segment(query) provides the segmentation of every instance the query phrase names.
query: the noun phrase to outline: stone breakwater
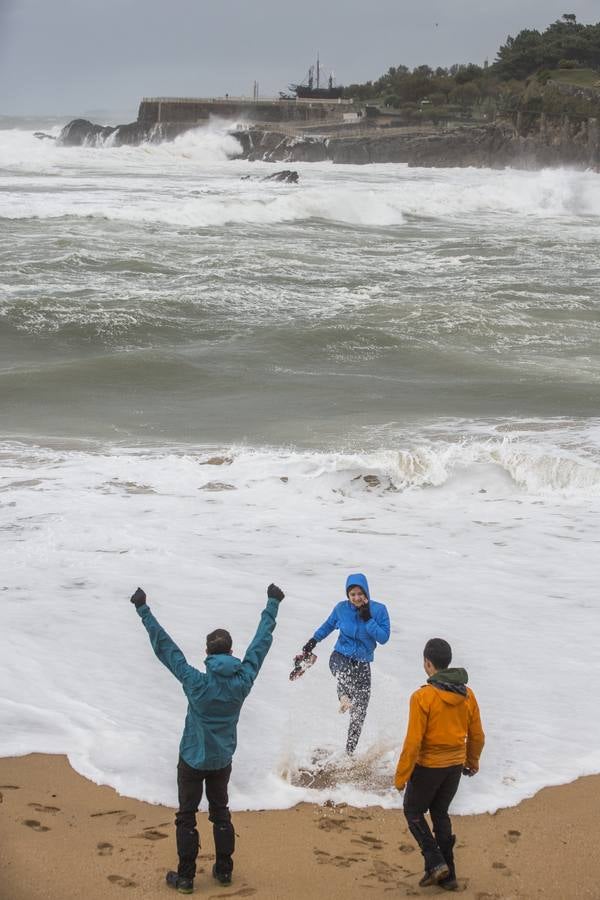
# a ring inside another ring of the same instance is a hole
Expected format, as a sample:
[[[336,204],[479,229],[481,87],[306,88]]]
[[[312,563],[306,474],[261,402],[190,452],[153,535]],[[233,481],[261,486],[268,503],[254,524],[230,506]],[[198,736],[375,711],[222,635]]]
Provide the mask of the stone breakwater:
[[[385,134],[380,132],[358,137],[327,137],[292,135],[262,128],[234,132],[242,148],[242,157],[247,159],[291,163],[329,160],[337,164],[404,163],[411,166],[432,167],[509,167],[532,169],[557,166],[600,169],[600,137],[597,120],[591,119],[576,123],[564,119],[560,123],[540,122],[534,131],[530,129],[524,134],[516,124],[503,123],[480,126],[466,126],[436,133]]]

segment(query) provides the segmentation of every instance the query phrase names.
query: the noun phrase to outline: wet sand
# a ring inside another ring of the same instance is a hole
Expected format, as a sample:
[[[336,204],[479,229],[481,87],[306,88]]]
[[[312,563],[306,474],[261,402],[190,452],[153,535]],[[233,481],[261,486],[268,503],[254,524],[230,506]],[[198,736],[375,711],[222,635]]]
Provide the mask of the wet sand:
[[[0,900],[135,900],[181,896],[164,884],[165,870],[175,867],[174,810],[124,798],[110,788],[97,786],[73,772],[65,756],[33,755],[0,759]],[[196,895],[216,900],[225,897],[286,898],[383,898],[411,896],[452,896],[438,887],[418,888],[423,866],[400,810],[303,804],[289,810],[234,813],[237,842],[233,885],[223,888],[212,879],[212,832],[205,813],[199,815],[202,846],[195,886]],[[597,835],[600,830],[600,776],[590,776],[564,786],[545,789],[532,799],[493,815],[454,817],[458,876],[464,900],[484,900],[600,898],[600,877],[596,869]]]

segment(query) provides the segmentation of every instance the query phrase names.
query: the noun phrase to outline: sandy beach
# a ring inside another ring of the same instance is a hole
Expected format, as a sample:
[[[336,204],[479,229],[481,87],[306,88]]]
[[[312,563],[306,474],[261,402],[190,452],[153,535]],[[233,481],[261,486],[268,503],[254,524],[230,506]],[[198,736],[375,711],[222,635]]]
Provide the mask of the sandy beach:
[[[121,797],[111,788],[94,785],[74,772],[64,756],[33,755],[0,759],[0,900],[100,900],[104,898],[158,898],[178,895],[164,884],[164,872],[176,863],[172,809]],[[206,897],[302,898],[310,893],[323,898],[347,898],[448,895],[439,888],[418,889],[422,867],[420,855],[407,831],[401,810],[302,804],[290,810],[239,812],[233,816],[238,837],[233,885],[223,889],[210,876],[212,861],[212,834],[205,813],[200,815],[201,852],[194,893]],[[590,776],[564,786],[545,789],[532,799],[493,815],[456,817],[458,873],[464,900],[507,900],[538,897],[550,900],[600,897],[600,887],[594,865],[596,836],[600,825],[599,776]]]

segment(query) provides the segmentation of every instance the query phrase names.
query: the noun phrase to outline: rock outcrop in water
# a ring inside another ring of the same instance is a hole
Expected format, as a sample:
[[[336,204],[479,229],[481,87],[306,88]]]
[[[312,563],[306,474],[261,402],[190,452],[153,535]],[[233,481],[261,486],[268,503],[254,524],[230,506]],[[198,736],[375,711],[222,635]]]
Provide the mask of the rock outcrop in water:
[[[272,174],[257,178],[261,181],[273,181],[293,184],[297,184],[299,180],[299,173],[295,170],[282,170]],[[241,176],[241,180],[249,180],[256,179],[258,176],[245,175]]]
[[[148,128],[140,121],[116,126],[101,126],[84,119],[75,119],[68,123],[62,130],[57,140],[59,144],[66,146],[92,146],[104,144],[108,141],[114,146],[129,145],[138,145],[144,142],[157,142],[172,139],[181,133],[181,129],[168,123],[160,124]]]

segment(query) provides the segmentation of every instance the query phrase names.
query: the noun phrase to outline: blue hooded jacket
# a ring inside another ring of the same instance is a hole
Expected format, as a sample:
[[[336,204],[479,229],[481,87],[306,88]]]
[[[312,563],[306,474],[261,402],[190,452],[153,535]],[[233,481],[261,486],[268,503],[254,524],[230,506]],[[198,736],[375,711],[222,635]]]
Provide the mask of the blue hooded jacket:
[[[269,598],[261,616],[257,631],[242,660],[228,654],[209,655],[205,660],[206,674],[188,664],[182,652],[158,622],[146,604],[139,607],[138,612],[147,631],[156,656],[181,683],[188,702],[188,709],[180,745],[180,755],[189,766],[203,770],[217,770],[230,765],[237,743],[237,725],[242,705],[249,693],[271,645],[279,604],[277,600]]]
[[[340,632],[334,650],[350,658],[366,662],[372,662],[376,645],[386,643],[390,636],[390,621],[386,605],[371,600],[367,579],[362,573],[356,573],[348,576],[346,583],[346,594],[351,586],[359,586],[370,601],[371,618],[366,622],[361,619],[357,608],[347,599],[337,604],[326,621],[315,632],[313,637],[318,643],[336,629]]]

